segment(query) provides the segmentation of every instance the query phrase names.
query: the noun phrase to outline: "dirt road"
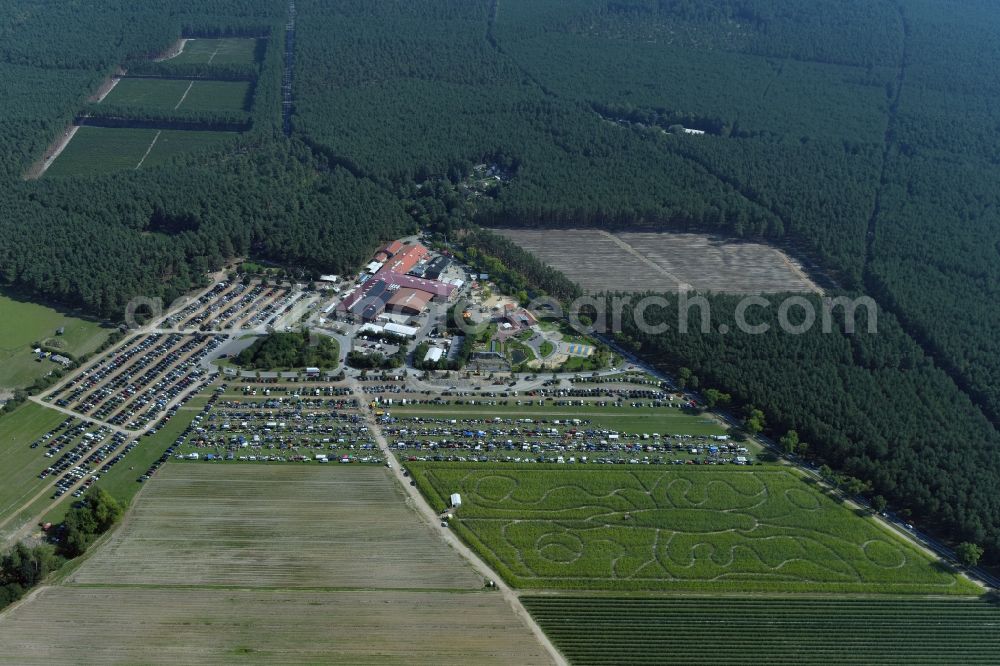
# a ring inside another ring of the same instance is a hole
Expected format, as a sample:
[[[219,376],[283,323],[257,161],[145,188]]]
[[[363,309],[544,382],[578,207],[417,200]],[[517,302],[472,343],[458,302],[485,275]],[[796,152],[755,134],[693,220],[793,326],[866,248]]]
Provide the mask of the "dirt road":
[[[402,469],[367,405],[367,399],[355,377],[349,377],[347,381],[354,396],[362,406],[366,421],[373,438],[393,468],[393,477],[400,485],[407,495],[409,503],[426,522],[428,529],[434,530],[485,578],[495,581],[497,588],[514,612],[529,629],[549,654],[556,665],[563,666],[569,664],[551,642],[520,601],[518,593],[508,586],[497,573],[484,562],[449,529],[440,527],[440,517],[430,506],[415,486],[411,486],[402,474]]]

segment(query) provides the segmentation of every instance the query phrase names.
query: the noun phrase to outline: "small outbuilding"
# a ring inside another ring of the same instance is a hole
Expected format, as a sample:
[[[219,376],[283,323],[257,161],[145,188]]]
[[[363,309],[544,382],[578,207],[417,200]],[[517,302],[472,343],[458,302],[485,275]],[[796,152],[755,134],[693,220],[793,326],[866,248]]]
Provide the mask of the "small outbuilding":
[[[452,493],[450,497],[450,506],[454,508],[460,507],[462,503],[461,497],[459,493]]]

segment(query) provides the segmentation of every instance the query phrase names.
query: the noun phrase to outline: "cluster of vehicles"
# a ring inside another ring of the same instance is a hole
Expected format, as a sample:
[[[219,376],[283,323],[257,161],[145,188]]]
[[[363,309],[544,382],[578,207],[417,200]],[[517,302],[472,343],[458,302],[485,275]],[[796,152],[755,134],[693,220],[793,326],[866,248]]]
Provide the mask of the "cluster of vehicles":
[[[273,325],[278,318],[289,311],[298,297],[279,287],[268,287],[261,284],[251,285],[240,283],[219,282],[209,292],[193,303],[165,320],[165,325],[183,330],[195,329],[205,332],[239,327],[244,330],[256,327]]]
[[[99,387],[117,371],[123,368],[133,360],[148,353],[152,354],[160,346],[163,334],[152,334],[145,336],[138,336],[125,345],[115,356],[110,356],[77,375],[64,385],[61,389],[46,400],[55,399],[55,404],[61,407],[68,408],[80,401],[86,391]],[[86,405],[81,405],[81,409],[86,409]]]
[[[371,437],[357,399],[349,396],[350,390],[341,386],[314,386],[261,388],[247,385],[242,388],[243,395],[250,397],[263,393],[258,399],[236,400],[224,398],[228,386],[223,385],[166,454],[177,459],[211,461],[354,463],[382,463],[385,459]]]
[[[386,416],[382,419],[384,432],[395,440],[395,449],[418,459],[466,461],[489,460],[513,462],[568,462],[625,464],[751,464],[752,458],[749,449],[725,435],[662,435],[658,433],[630,433],[592,426],[589,420],[581,419],[484,418],[396,417]]]
[[[125,445],[127,438],[123,433],[115,433],[109,441],[105,442],[110,433],[109,429],[103,427],[92,433],[84,433],[80,442],[67,452],[54,464],[42,472],[38,477],[45,478],[51,475],[62,474],[55,486],[55,491],[52,498],[56,499],[78,486],[72,493],[72,497],[80,497],[95,483],[136,446],[134,441]],[[99,471],[93,471],[100,465]],[[83,480],[82,485],[78,485]]]
[[[31,443],[30,448],[35,449],[41,445],[46,444],[48,450],[45,457],[52,457],[61,450],[71,441],[76,437],[82,434],[88,428],[93,426],[93,423],[86,421],[78,423],[76,418],[69,417],[61,423]]]
[[[82,372],[53,396],[57,405],[123,427],[134,429],[146,427],[177,397],[207,381],[207,375],[197,364],[225,341],[220,337],[203,335],[187,336],[179,334],[151,334],[136,338],[118,354]]]

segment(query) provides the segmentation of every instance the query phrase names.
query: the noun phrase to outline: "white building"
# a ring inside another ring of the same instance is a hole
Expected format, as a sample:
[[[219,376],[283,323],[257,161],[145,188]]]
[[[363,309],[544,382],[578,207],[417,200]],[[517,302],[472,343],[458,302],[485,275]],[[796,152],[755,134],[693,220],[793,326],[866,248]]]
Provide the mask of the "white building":
[[[410,338],[415,338],[420,329],[416,327],[408,326],[395,323],[388,323],[383,328],[385,332]]]
[[[424,357],[424,362],[438,362],[442,358],[443,354],[443,349],[438,347],[430,347]]]

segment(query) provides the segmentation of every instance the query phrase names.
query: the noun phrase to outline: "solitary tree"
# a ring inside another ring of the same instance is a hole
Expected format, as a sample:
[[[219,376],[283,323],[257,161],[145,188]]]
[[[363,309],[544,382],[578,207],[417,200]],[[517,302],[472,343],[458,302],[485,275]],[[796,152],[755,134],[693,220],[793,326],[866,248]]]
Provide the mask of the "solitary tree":
[[[704,394],[708,407],[713,408],[717,406],[725,406],[731,403],[731,398],[730,394],[722,392],[714,388],[710,388],[704,391]]]
[[[792,429],[787,432],[784,436],[780,438],[779,443],[784,451],[789,454],[794,454],[798,450],[799,442],[800,444],[799,436],[796,430]]]
[[[984,551],[982,547],[976,544],[969,542],[962,542],[955,549],[956,554],[960,562],[967,567],[971,567],[977,565]]]
[[[872,500],[872,505],[874,509],[878,514],[884,512],[887,507],[887,501],[885,497],[881,495],[875,495]]]
[[[760,433],[764,428],[765,424],[765,417],[762,411],[755,408],[751,408],[747,417],[745,425],[746,428],[751,434],[756,435]]]

